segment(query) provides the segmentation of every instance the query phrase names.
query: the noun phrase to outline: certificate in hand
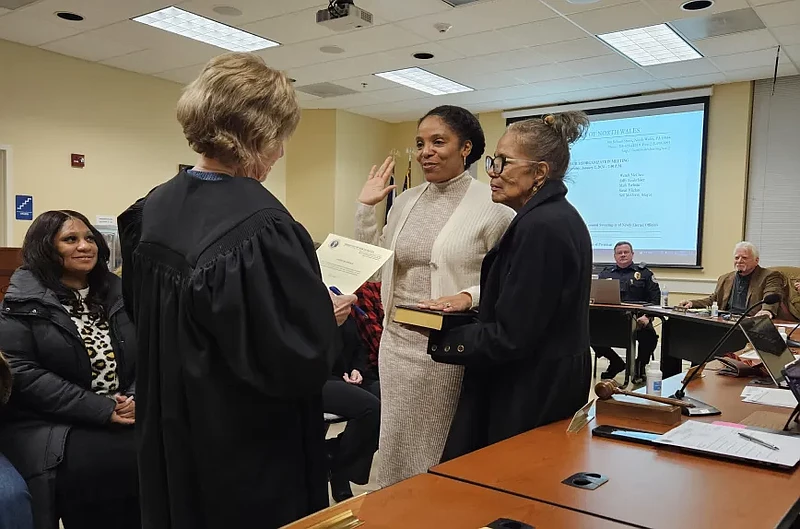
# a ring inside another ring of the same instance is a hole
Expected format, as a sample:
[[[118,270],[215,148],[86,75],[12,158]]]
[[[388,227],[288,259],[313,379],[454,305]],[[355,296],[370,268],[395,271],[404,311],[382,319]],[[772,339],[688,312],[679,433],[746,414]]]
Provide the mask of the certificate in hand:
[[[317,250],[317,256],[321,269],[323,282],[329,287],[337,287],[343,294],[352,294],[359,288],[392,257],[393,251],[332,234],[329,234],[325,241]]]

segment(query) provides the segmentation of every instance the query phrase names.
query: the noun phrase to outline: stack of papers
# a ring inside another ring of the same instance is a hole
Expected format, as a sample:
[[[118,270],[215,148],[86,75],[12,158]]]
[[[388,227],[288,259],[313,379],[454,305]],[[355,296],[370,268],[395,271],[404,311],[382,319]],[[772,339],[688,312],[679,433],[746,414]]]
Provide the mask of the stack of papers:
[[[747,461],[779,466],[785,468],[793,468],[800,460],[800,437],[776,434],[696,421],[688,421],[656,439],[655,443],[707,454]],[[741,436],[740,432],[776,448],[772,449]]]
[[[741,395],[743,402],[754,403],[765,405],[789,408],[795,408],[798,403],[791,391],[783,389],[764,387],[746,386]]]

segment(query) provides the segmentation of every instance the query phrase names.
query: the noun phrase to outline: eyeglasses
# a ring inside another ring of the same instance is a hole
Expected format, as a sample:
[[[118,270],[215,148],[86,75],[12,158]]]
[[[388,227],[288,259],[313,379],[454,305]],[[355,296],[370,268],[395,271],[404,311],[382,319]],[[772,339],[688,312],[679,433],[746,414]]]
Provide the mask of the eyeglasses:
[[[485,161],[485,169],[487,173],[492,173],[499,176],[503,171],[508,162],[535,164],[542,163],[538,161],[510,158],[501,155],[495,156],[497,157],[486,156]]]

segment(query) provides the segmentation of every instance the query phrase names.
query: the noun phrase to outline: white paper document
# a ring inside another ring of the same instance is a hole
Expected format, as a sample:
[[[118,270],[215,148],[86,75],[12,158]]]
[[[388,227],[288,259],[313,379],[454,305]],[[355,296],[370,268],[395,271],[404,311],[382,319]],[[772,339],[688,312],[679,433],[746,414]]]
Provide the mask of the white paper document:
[[[317,256],[321,269],[323,282],[329,287],[335,287],[345,294],[352,294],[359,288],[392,257],[393,251],[332,234],[329,234],[325,241],[317,250]]]
[[[795,408],[798,403],[791,391],[784,389],[750,386],[746,386],[743,390],[741,396],[743,402],[754,403],[765,405],[789,408]]]
[[[757,462],[768,463],[790,468],[796,465],[800,459],[800,437],[781,435],[742,428],[705,423],[697,421],[688,421],[656,439],[655,443],[682,448],[688,450]],[[774,450],[739,435],[740,432],[778,448]]]

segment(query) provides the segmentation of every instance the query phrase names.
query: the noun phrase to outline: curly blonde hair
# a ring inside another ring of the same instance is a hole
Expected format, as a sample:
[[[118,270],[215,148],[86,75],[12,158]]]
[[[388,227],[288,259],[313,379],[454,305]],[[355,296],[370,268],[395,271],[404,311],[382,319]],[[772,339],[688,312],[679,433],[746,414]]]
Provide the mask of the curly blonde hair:
[[[204,68],[199,77],[185,88],[177,106],[177,118],[192,149],[201,154],[228,165],[234,166],[245,174],[260,174],[265,172],[264,157],[280,148],[282,143],[291,136],[299,123],[300,111],[295,91],[286,75],[267,66],[260,56],[249,53],[228,53],[213,58]]]

